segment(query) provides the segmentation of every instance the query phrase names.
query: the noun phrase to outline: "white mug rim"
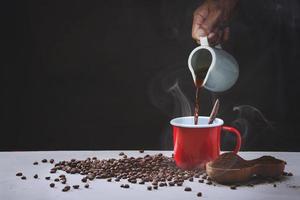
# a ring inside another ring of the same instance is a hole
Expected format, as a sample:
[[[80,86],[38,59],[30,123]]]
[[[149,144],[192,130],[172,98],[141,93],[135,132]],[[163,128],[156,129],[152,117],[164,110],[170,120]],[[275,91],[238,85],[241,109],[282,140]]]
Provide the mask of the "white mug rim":
[[[222,119],[218,118],[216,118],[212,124],[199,124],[195,125],[194,123],[190,124],[184,123],[179,121],[186,120],[192,120],[193,123],[194,117],[195,116],[186,116],[184,117],[179,117],[175,118],[170,121],[170,124],[176,127],[191,128],[209,128],[221,126],[225,123],[224,122]],[[208,121],[209,117],[205,116],[199,116],[198,119],[199,121],[203,121],[200,119],[205,119],[203,120]]]

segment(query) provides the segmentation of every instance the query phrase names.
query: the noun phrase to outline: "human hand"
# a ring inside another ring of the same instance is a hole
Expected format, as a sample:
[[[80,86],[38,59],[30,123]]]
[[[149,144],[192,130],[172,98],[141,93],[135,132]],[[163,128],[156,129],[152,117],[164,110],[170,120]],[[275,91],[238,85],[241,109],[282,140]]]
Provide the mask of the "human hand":
[[[192,29],[192,36],[200,45],[200,37],[207,36],[210,44],[215,45],[228,40],[230,31],[228,26],[228,22],[233,12],[235,7],[238,0],[206,0],[203,4],[196,9],[194,13]]]

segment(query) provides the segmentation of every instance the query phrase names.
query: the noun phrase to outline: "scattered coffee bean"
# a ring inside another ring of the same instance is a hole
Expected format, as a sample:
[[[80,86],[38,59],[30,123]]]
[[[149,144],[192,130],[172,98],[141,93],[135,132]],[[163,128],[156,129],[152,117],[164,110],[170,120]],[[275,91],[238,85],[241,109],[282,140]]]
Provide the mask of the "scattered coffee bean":
[[[124,184],[121,184],[120,187],[123,188],[124,188]]]
[[[129,188],[130,186],[128,184],[124,184],[124,188]]]
[[[54,163],[54,159],[50,159],[49,161],[52,165]]]
[[[34,165],[38,165],[38,162],[36,161],[32,164]]]
[[[85,184],[84,186],[85,188],[89,188],[89,184]]]
[[[71,187],[70,186],[66,186],[61,190],[64,192],[65,192],[69,191]]]
[[[44,178],[47,180],[50,180],[50,177],[49,176]]]
[[[118,178],[116,178],[115,181],[118,182],[121,180]]]
[[[78,189],[79,187],[79,185],[73,185],[74,190],[75,189]]]
[[[86,181],[87,183],[87,178],[82,178],[81,181],[85,183]]]
[[[169,182],[169,184],[168,182],[169,186],[174,186],[176,184],[173,182]]]
[[[66,179],[62,179],[61,182],[62,184],[66,184]]]
[[[230,186],[230,189],[235,190],[238,188],[235,186]]]
[[[162,181],[160,184],[159,182],[159,187],[164,187],[165,185]]]
[[[212,185],[213,184],[212,181],[207,181],[206,184],[208,185]]]
[[[189,187],[185,187],[184,191],[191,191],[193,190]]]
[[[54,179],[55,182],[59,182],[59,179],[57,178]]]
[[[33,176],[36,180],[38,177],[38,175],[36,174]]]
[[[50,173],[56,173],[57,170],[56,169],[52,169],[51,168]]]
[[[289,172],[288,174],[287,172],[287,176],[293,176],[293,173]]]
[[[144,153],[144,150],[142,149],[138,151],[141,153]]]
[[[277,187],[277,185],[275,184],[273,184],[273,187]]]
[[[56,186],[55,185],[54,183],[50,183],[50,187],[52,188]]]
[[[94,157],[91,159],[96,160],[97,160],[97,157]]]
[[[159,186],[155,185],[154,184],[153,189],[157,190],[159,188],[157,187]]]
[[[144,181],[140,181],[139,184],[145,184],[145,182]]]
[[[158,182],[154,181],[153,183],[152,181],[152,185],[158,185]]]
[[[124,152],[120,152],[119,155],[120,156],[124,156],[125,155]]]
[[[46,163],[47,161],[47,159],[42,159],[42,163]]]
[[[20,172],[16,173],[16,176],[20,176],[24,175]]]
[[[112,180],[113,179],[109,178],[108,177],[107,182],[111,182]]]
[[[22,176],[21,178],[22,180],[26,180],[26,176]]]
[[[203,179],[199,179],[198,182],[200,183],[204,183],[204,180]]]
[[[192,176],[190,179],[189,177],[189,181],[192,182],[194,182],[192,181],[194,180]]]
[[[197,194],[198,197],[201,197],[202,195],[201,191],[200,193],[199,191]]]
[[[152,186],[147,186],[147,190],[150,190],[148,191],[152,190]]]
[[[59,175],[59,178],[64,179],[66,178],[66,176],[62,174],[63,175]]]
[[[182,186],[184,184],[182,182],[178,182],[177,185],[178,186]]]

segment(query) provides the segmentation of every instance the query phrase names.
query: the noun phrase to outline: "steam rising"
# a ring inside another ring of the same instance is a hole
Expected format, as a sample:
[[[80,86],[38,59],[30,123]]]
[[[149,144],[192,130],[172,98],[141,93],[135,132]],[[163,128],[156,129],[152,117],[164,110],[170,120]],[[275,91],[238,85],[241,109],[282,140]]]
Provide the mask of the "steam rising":
[[[178,81],[176,81],[174,85],[168,89],[168,93],[169,91],[172,95],[174,99],[175,105],[175,113],[181,114],[179,115],[181,116],[191,116],[192,113],[190,104],[187,98],[181,90],[178,84]]]

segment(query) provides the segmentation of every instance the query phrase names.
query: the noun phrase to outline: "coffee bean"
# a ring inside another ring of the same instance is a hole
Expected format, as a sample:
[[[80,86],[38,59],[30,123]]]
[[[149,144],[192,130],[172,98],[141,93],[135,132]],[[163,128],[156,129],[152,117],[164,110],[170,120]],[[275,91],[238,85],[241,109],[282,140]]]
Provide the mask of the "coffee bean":
[[[16,176],[20,176],[24,175],[20,172],[16,173]]]
[[[50,173],[56,173],[56,169],[52,169],[51,168]]]
[[[144,150],[142,149],[138,151],[141,153],[144,153]]]
[[[57,178],[54,179],[55,182],[59,182],[59,179]]]
[[[124,188],[124,184],[121,184],[120,187],[123,188]]]
[[[85,184],[84,186],[85,188],[89,188],[89,184]]]
[[[118,182],[121,180],[118,178],[116,178],[115,181]]]
[[[87,183],[87,178],[82,178],[81,181],[85,183],[86,181]]]
[[[152,182],[152,185],[158,185],[158,182]]]
[[[70,186],[66,186],[61,190],[64,192],[65,192],[69,191],[71,187]]]
[[[74,190],[75,189],[78,189],[79,187],[79,185],[73,185]]]
[[[230,189],[235,190],[238,188],[235,186],[231,186]]]
[[[198,182],[200,183],[204,183],[204,180],[203,179],[199,179]]]
[[[147,190],[150,190],[148,191],[152,190],[152,186],[147,186]]]
[[[54,163],[54,159],[50,159],[49,161],[52,165]]]
[[[47,180],[50,180],[50,177],[49,176],[44,178]]]
[[[185,187],[184,191],[191,191],[193,190],[189,187]]]
[[[200,193],[199,191],[197,194],[198,197],[201,197],[202,195],[201,191]]]
[[[59,178],[64,179],[66,178],[66,176],[62,174],[63,175],[59,175]]]
[[[47,161],[47,159],[42,159],[42,163],[46,163]]]
[[[153,189],[157,190],[159,188],[157,187],[159,186],[155,185],[154,184]]]
[[[182,186],[184,184],[182,182],[178,182],[177,185],[178,186]]]
[[[56,186],[55,185],[54,183],[50,183],[50,187],[52,188]]]
[[[161,187],[165,186],[165,184],[161,182],[160,184],[159,182],[159,187]]]
[[[130,186],[128,184],[124,184],[124,188],[129,188]]]
[[[91,159],[96,160],[97,160],[97,157],[94,157]]]
[[[273,184],[273,187],[277,187],[277,185],[275,184]]]
[[[140,181],[139,184],[145,184],[145,182],[144,181]]]
[[[36,174],[33,176],[36,180],[38,177],[38,175]]]
[[[111,182],[112,180],[113,179],[109,178],[108,177],[107,182]]]
[[[26,180],[26,176],[22,176],[21,178],[22,180]]]
[[[38,162],[36,161],[32,164],[34,165],[38,165]]]
[[[61,182],[62,184],[66,184],[66,179],[62,179]]]
[[[189,181],[192,182],[193,182],[193,177],[189,178]]]
[[[211,181],[207,181],[206,184],[208,185],[212,185],[212,182]]]
[[[126,155],[123,153],[125,152],[120,152],[119,155],[120,156]]]
[[[169,182],[169,186],[174,186],[176,184],[173,182]]]

